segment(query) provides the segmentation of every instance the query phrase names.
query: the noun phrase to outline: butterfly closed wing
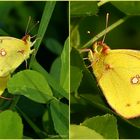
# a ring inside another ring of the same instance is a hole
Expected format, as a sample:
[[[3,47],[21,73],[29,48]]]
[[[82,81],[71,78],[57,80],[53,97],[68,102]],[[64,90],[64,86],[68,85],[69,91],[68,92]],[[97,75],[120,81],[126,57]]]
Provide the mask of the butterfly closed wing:
[[[31,42],[30,37],[29,35],[25,35],[22,39],[18,39],[13,37],[4,37],[6,36],[0,37],[0,95],[1,95],[6,87],[8,79],[9,79],[12,72],[24,61],[29,58],[30,54],[34,51],[31,48],[35,42]]]
[[[140,51],[130,50],[121,49],[115,50],[111,50],[106,44],[99,42],[94,45],[94,49],[92,53],[91,50],[88,55],[90,62],[91,60],[94,75],[97,79],[99,85],[102,90],[105,97],[109,105],[119,114],[127,119],[132,118],[139,116],[140,116]]]
[[[7,75],[13,72],[22,62],[28,58],[29,58],[29,56],[32,52],[31,48],[33,44],[32,43],[29,38],[31,37],[29,36],[27,36],[26,40],[23,40],[11,37],[0,37],[0,77],[2,77]]]

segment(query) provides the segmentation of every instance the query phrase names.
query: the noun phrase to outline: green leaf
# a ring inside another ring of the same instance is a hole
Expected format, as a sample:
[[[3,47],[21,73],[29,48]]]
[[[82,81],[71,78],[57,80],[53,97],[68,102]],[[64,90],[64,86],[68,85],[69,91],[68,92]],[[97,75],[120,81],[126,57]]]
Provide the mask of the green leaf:
[[[109,113],[114,115],[119,116],[118,118],[124,121],[122,122],[124,123],[134,128],[134,127],[137,128],[140,128],[140,118],[136,118],[127,120],[112,110],[106,105],[106,103],[100,95],[101,94],[97,93],[95,95],[96,90],[95,92],[93,89],[94,93],[92,91],[90,94],[86,92],[84,93],[86,94],[80,94],[80,98],[81,96],[87,103],[91,105],[91,108],[95,107],[96,108],[101,112]],[[136,131],[136,130],[135,128],[135,133]]]
[[[0,35],[4,36],[8,36],[8,32],[7,34],[3,29],[0,29]]]
[[[59,83],[60,85],[60,79],[61,65],[61,58],[59,57],[55,59],[51,67],[50,73],[53,78],[54,78],[58,85]],[[54,89],[53,91],[53,95],[57,98],[59,98],[59,99],[63,97],[62,95],[58,93],[59,92]],[[67,92],[66,93],[67,95]]]
[[[83,125],[89,128],[94,130],[103,136],[105,137],[103,138],[110,139],[117,139],[119,138],[118,133],[117,126],[117,122],[116,118],[113,115],[107,114],[103,116],[99,116],[93,117],[84,121],[82,124]]]
[[[47,109],[44,114],[42,119],[43,123],[43,127],[49,136],[50,135],[56,134],[55,133],[54,128],[52,120],[50,113],[50,109]],[[52,136],[52,137],[53,137],[54,136]]]
[[[77,49],[73,48],[72,49],[70,55],[70,63],[72,66],[79,67],[82,71],[84,69],[84,65],[82,56],[81,55]]]
[[[55,59],[51,67],[50,73],[57,82],[60,83],[60,78],[61,64],[61,58],[59,57]]]
[[[78,26],[75,27],[71,29],[70,42],[70,46],[75,48],[79,48],[78,47],[80,44],[80,36],[78,28]],[[72,25],[71,24],[71,26],[72,26]]]
[[[21,139],[23,135],[23,126],[22,121],[19,115],[15,112],[13,112],[9,110],[5,111],[4,111],[0,113],[0,139]]]
[[[117,8],[121,11],[125,13],[127,15],[140,15],[140,1],[128,1],[130,2],[124,1],[112,1],[111,3]]]
[[[94,92],[92,91],[97,89],[97,84],[94,78],[93,77],[92,73],[87,69],[83,61],[83,59],[81,55],[77,49],[73,48],[72,49],[70,58],[71,62],[71,67],[74,66],[72,67],[76,67],[81,70],[82,74],[81,81],[79,81],[80,83],[79,87],[80,87],[81,90],[79,91],[82,92],[82,93],[86,91],[86,92],[89,91]],[[75,78],[74,77],[73,74],[76,75],[76,71],[74,74],[71,70],[71,77]]]
[[[69,91],[69,78],[70,80],[69,75],[69,37],[65,42],[63,52],[62,50],[61,59],[61,67],[60,80],[60,84],[68,93]]]
[[[16,74],[9,80],[8,85],[8,91],[13,94],[23,95],[30,99],[40,103],[46,103],[53,98],[52,92],[51,89],[48,84],[45,78],[38,72],[31,70],[25,70]]]
[[[83,77],[82,73],[82,69],[81,71],[80,68],[72,66],[71,65],[70,72],[70,92],[73,92],[77,90],[80,85],[81,79],[82,81],[82,75]]]
[[[62,51],[62,45],[55,39],[51,38],[47,38],[45,42],[46,47],[52,52],[58,55],[60,55]]]
[[[57,133],[63,138],[68,138],[69,130],[69,109],[68,105],[64,104],[57,100],[52,100],[50,106],[52,118],[54,125],[54,127]]]
[[[38,127],[36,123],[32,122],[34,121],[28,117],[18,106],[16,108],[20,113],[22,116],[33,130],[34,130],[39,137],[40,138],[48,137],[47,136],[47,134]]]
[[[103,136],[96,132],[96,131],[89,128],[85,126],[79,125],[71,125],[70,128],[70,138],[73,139],[103,139]]]
[[[95,15],[97,12],[98,11],[97,2],[89,1],[84,2],[86,1],[71,1],[70,4],[70,12],[71,16],[88,16]]]
[[[49,85],[61,95],[66,98],[69,99],[69,95],[68,94],[60,85],[59,83],[58,85],[58,82],[44,69],[36,60],[34,61],[33,62],[31,65],[32,68],[37,71],[43,74],[45,78],[48,82]]]

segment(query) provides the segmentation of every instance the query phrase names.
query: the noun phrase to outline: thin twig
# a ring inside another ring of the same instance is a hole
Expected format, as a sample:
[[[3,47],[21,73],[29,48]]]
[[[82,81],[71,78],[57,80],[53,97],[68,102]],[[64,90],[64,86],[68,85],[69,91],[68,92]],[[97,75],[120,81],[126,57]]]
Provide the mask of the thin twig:
[[[86,48],[90,47],[93,43],[103,36],[104,34],[109,32],[121,24],[125,22],[128,18],[128,16],[125,17],[120,19],[116,22],[114,23],[106,29],[105,29],[101,32],[95,36],[85,44],[80,48]]]

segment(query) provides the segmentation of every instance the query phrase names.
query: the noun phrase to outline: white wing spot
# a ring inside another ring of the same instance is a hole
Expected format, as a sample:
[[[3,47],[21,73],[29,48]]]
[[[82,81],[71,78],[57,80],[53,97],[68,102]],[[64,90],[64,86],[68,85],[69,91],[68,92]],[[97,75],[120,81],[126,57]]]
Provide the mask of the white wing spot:
[[[135,84],[137,84],[139,81],[139,79],[135,77],[132,79],[132,83]]]
[[[7,54],[5,50],[6,49],[1,49],[0,51],[0,55],[3,56],[5,56]]]
[[[135,76],[131,78],[131,83],[134,84],[138,84],[139,82],[140,76],[138,75]]]

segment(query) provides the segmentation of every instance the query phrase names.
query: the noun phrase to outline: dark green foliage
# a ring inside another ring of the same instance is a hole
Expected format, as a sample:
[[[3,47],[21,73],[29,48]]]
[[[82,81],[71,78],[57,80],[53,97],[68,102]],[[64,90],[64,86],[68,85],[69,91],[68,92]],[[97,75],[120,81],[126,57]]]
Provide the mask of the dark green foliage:
[[[14,138],[12,139],[21,138],[34,138],[38,139],[45,138],[68,138],[69,113],[68,100],[69,77],[63,72],[66,71],[68,75],[69,71],[69,67],[64,67],[69,65],[69,54],[68,29],[68,2],[42,1],[35,2],[35,1],[24,2],[24,1],[17,1],[12,2],[0,2],[0,35],[4,36],[5,35],[21,39],[24,35],[29,16],[32,17],[30,25],[28,30],[30,30],[39,19],[40,23],[29,33],[32,37],[37,34],[37,41],[34,46],[35,50],[31,57],[28,61],[28,66],[30,70],[26,67],[24,62],[12,75],[12,78],[9,80],[7,89],[2,96],[10,97],[13,99],[8,101],[9,100],[0,99],[0,119],[3,123],[0,123],[0,138],[4,139],[7,138]],[[60,64],[58,68],[60,72],[57,76],[56,74],[58,70],[55,68]],[[68,55],[67,59],[63,58]],[[60,58],[59,61],[54,61]],[[57,125],[61,122],[62,125]],[[61,118],[64,117],[65,121]],[[62,112],[60,117],[60,111]],[[64,83],[64,81],[68,81]],[[7,111],[10,109],[11,111]]]
[[[94,42],[98,40],[102,40],[102,38],[107,31],[105,42],[112,49],[133,49],[140,50],[140,25],[140,15],[139,17],[140,2],[123,2],[119,1],[115,2],[102,1],[98,2],[97,1],[89,2],[83,1],[85,2],[71,2],[70,7],[70,13],[71,35],[70,39],[71,49],[71,124],[84,125],[93,130],[97,132],[105,138],[110,138],[114,139],[119,137],[124,139],[131,138],[140,138],[140,124],[139,122],[140,118],[138,118],[127,120],[121,117],[112,110],[107,103],[92,72],[91,68],[87,69],[90,64],[86,61],[84,62],[81,57],[87,57],[87,55],[78,53],[84,48],[91,48]],[[108,28],[105,30],[106,16],[107,12],[109,15]],[[99,116],[107,113],[112,115]],[[103,128],[103,124],[106,125],[106,129]],[[72,126],[72,130],[74,130],[74,126]],[[77,133],[76,139],[78,135]]]

